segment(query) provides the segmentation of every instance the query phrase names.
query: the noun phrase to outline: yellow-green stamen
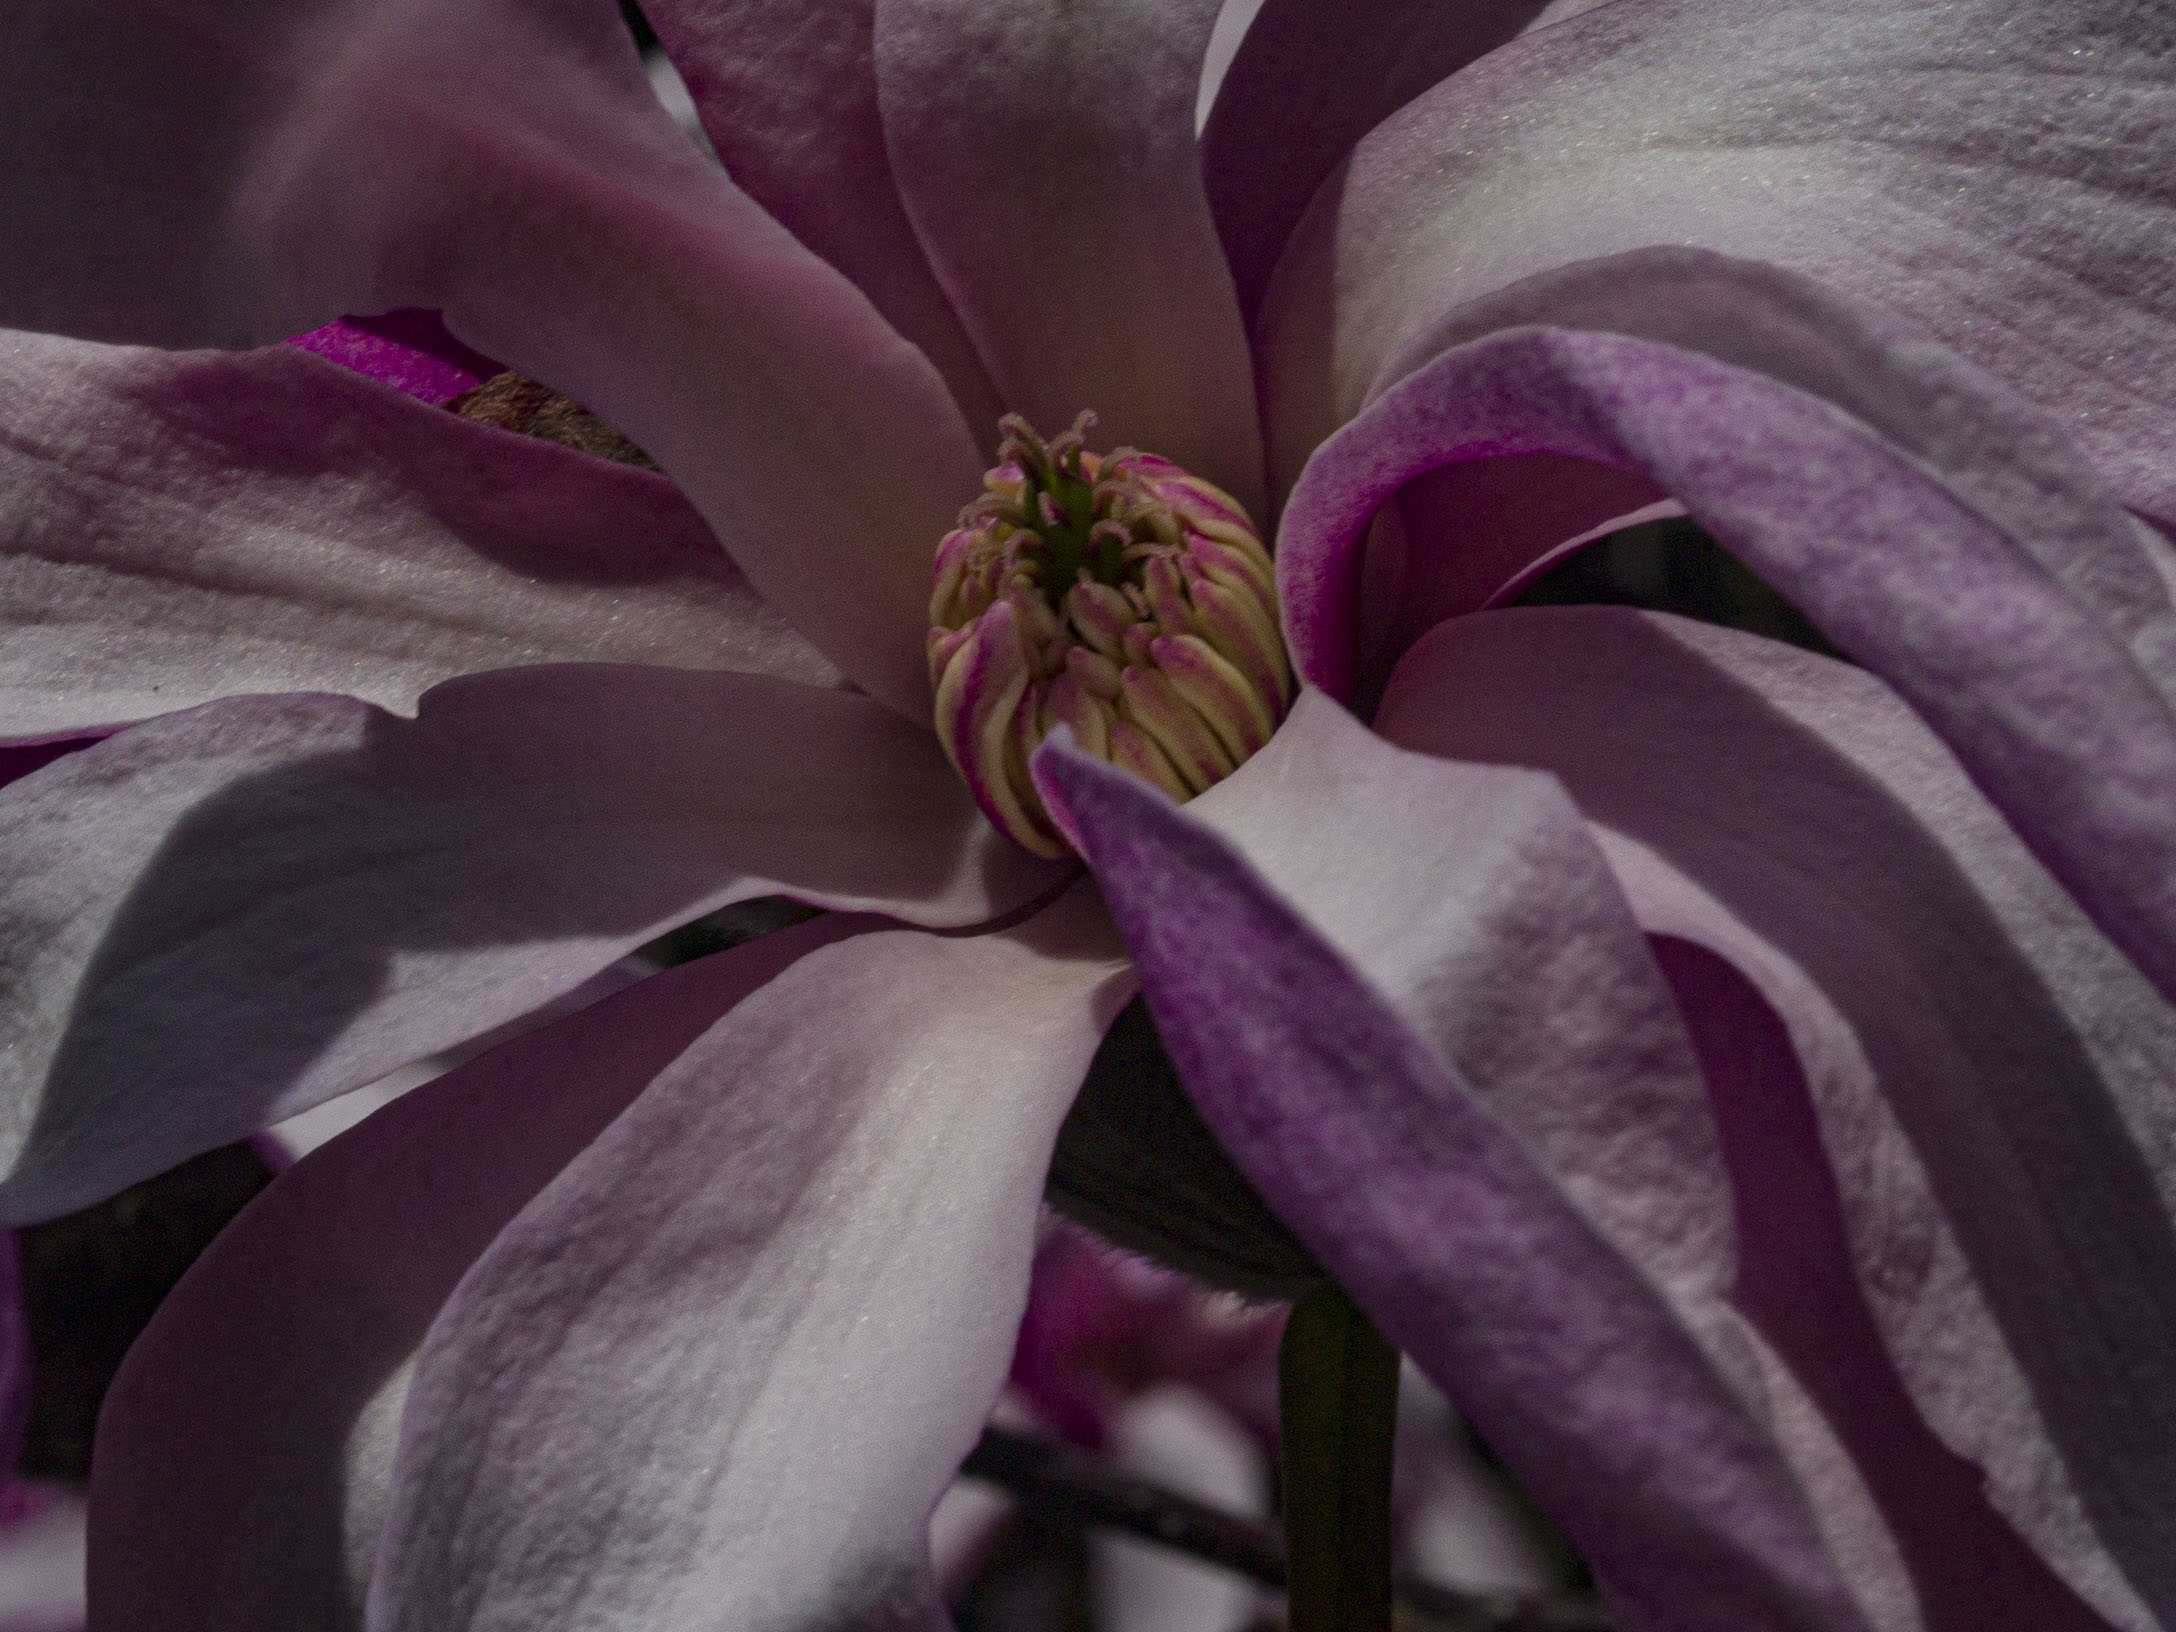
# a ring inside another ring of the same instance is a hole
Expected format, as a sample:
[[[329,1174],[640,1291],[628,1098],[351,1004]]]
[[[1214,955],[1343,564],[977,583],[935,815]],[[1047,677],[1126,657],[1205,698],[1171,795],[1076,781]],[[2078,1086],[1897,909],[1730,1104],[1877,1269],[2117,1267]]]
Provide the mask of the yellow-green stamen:
[[[1271,561],[1244,509],[1220,489],[1160,457],[1125,448],[1099,457],[1083,444],[1093,416],[1083,412],[1071,429],[1046,443],[1018,416],[1005,417],[999,463],[937,550],[929,646],[939,737],[983,809],[1010,836],[1041,855],[1063,856],[1070,848],[1042,808],[1028,774],[1028,759],[1050,731],[1065,723],[1082,749],[1136,772],[1181,800],[1204,791],[1265,744],[1291,699],[1291,673],[1280,635]]]

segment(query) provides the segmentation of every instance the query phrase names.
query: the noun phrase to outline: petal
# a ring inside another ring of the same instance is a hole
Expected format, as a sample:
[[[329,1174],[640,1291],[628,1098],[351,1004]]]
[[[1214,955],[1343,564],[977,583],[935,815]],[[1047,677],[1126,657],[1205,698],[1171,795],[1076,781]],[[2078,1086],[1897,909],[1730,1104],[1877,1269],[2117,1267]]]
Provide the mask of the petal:
[[[1279,574],[1297,667],[1334,694],[1350,682],[1357,600],[1357,538],[1376,508],[1412,474],[1466,458],[1551,451],[1638,470],[1664,488],[1852,656],[1883,677],[1934,727],[2033,850],[2164,992],[2176,992],[2176,841],[2165,816],[2176,787],[2176,719],[2160,687],[2176,690],[2176,617],[2144,530],[2130,525],[2084,477],[2062,483],[2058,435],[2035,447],[2022,438],[2040,419],[1987,389],[1988,412],[1961,398],[1950,406],[1971,428],[1953,451],[1970,475],[1937,480],[1918,456],[1813,395],[1676,347],[1609,334],[1521,328],[1449,350],[1398,385],[1317,453],[1286,511]],[[2042,505],[1998,508],[2005,482],[1974,479],[2015,451],[2028,472],[2049,472]],[[1908,367],[1871,377],[1913,379]]]
[[[277,1632],[357,1627],[393,1450],[383,1416],[397,1417],[410,1359],[448,1295],[497,1233],[721,1015],[812,949],[872,924],[831,916],[675,969],[501,1047],[415,1090],[288,1170],[223,1232],[161,1306],[116,1377],[101,1415],[92,1477],[91,1594],[98,1626]]]
[[[2005,1626],[2044,1632],[2065,1626],[2085,1632],[2109,1626],[2053,1572],[1986,1500],[1984,1468],[1952,1450],[1930,1430],[1886,1350],[1854,1271],[1844,1213],[1799,1062],[1784,1027],[1744,976],[1716,955],[1675,937],[1657,937],[1656,952],[1698,1044],[1731,1164],[1739,1230],[1735,1301],[1795,1372],[1824,1427],[1848,1445],[1863,1501],[1894,1529],[1890,1543],[1915,1613],[1891,1612],[1903,1624],[1970,1632]],[[2125,1625],[2148,1625],[2136,1600],[2112,1575],[2105,1556],[2065,1534],[2050,1548],[2100,1589],[2097,1595]],[[1843,1560],[1864,1595],[1872,1560],[1845,1554]],[[2041,1436],[2012,1429],[2012,1443],[1995,1447],[1997,1461],[2021,1439],[2040,1450]],[[1776,1410],[1779,1437],[1794,1438],[1786,1409]],[[1830,1514],[1831,1537],[1844,1527]],[[1830,1490],[1831,1508],[1846,1505]]]
[[[433,404],[442,404],[503,371],[500,365],[469,348],[447,333],[439,316],[432,312],[405,309],[373,318],[341,318],[288,342]]]
[[[1206,201],[1193,125],[1194,100],[1216,7],[1212,0],[1135,0],[1086,8],[1044,0],[878,0],[875,50],[886,141],[907,211],[1007,404],[1049,434],[1085,408],[1097,412],[1099,442],[1144,447],[1210,478],[1262,515],[1261,454],[1246,336]]]
[[[318,303],[344,280],[360,288],[381,273],[363,263],[372,232],[424,224],[415,216],[462,203],[457,190],[477,178],[418,173],[480,134],[448,124],[431,133],[426,121],[458,110],[487,108],[504,129],[543,140],[598,139],[597,165],[627,174],[655,173],[684,148],[654,105],[630,41],[610,8],[499,0],[485,6],[335,7],[319,0],[271,0],[246,19],[175,16],[156,0],[94,0],[90,6],[34,4],[14,17],[0,103],[18,163],[6,176],[7,214],[15,228],[0,266],[0,318],[12,326],[172,346],[266,342],[340,315]],[[356,214],[311,248],[310,260],[285,259],[298,245],[282,235],[305,224],[278,195],[281,160],[312,118],[407,119],[419,142],[407,163],[343,202]],[[495,48],[442,60],[434,70],[419,60],[421,36],[450,28],[440,42],[472,46],[495,35]],[[369,219],[372,207],[408,205],[405,223]],[[440,222],[442,230],[469,232],[482,223]],[[416,71],[402,81],[389,76],[403,64]]]
[[[987,372],[938,283],[899,198],[885,147],[875,76],[872,0],[777,0],[720,5],[699,0],[653,0],[643,11],[683,77],[710,138],[733,180],[808,247],[855,282],[886,320],[936,364],[986,451],[995,451],[996,420],[1003,410]]]
[[[1675,620],[1600,609],[1535,609],[1452,621],[1409,656],[1377,716],[1379,730],[1425,751],[1550,769],[1598,825],[1645,927],[1714,949],[1740,968],[1788,1025],[1832,1161],[1859,1282],[1916,1407],[1954,1451],[1984,1466],[1995,1507],[2113,1621],[2144,1625],[2132,1588],[2164,1623],[2175,1617],[2176,1313],[2159,1289],[2176,1284],[2175,1015],[2034,863],[1919,720],[1869,675],[1768,641]],[[1743,1051],[1721,1118],[1734,1172],[1814,1239],[1818,1211],[1789,1166],[1790,1091],[1758,1067],[1759,1027],[1726,1015]],[[1933,1475],[1897,1491],[1881,1460],[1921,1453],[1883,1443],[1879,1410],[1852,1420],[1817,1367],[1801,1373],[1883,1503],[1920,1504],[1923,1543],[1946,1522]],[[1758,1278],[1738,1296],[1794,1368],[1810,1362]],[[1747,1229],[1746,1274],[1774,1262],[1773,1215]],[[1775,1133],[1771,1164],[1751,1167],[1742,1116]],[[1912,1523],[1890,1518],[1914,1571]]]
[[[5,785],[104,739],[110,732],[96,732],[85,734],[38,738],[0,744],[0,787]]]
[[[35,1363],[23,1297],[20,1243],[14,1231],[0,1232],[0,1455],[4,1455],[10,1481],[20,1462],[30,1414]]]
[[[1789,1471],[1742,1398],[1664,1296],[1464,1085],[1465,1074],[1421,1039],[1329,940],[1305,921],[1215,829],[1118,771],[1047,745],[1036,761],[1047,802],[1065,804],[1141,973],[1152,1010],[1190,1092],[1229,1153],[1321,1261],[1468,1414],[1593,1566],[1626,1626],[1639,1628],[1851,1628],[1860,1624]],[[1609,1019],[1628,1010],[1667,1017],[1658,975],[1628,923],[1606,923],[1610,893],[1585,887],[1601,870],[1576,814],[1544,778],[1424,764],[1434,786],[1431,814],[1460,839],[1458,890],[1400,914],[1400,928],[1435,938],[1436,998],[1466,999],[1490,1017],[1471,1033],[1477,1047],[1577,1031],[1627,1100],[1694,1078],[1681,1034],[1657,1056],[1649,1024],[1612,1050]],[[1499,949],[1529,971],[1552,947],[1551,929],[1586,916],[1569,956],[1586,964],[1572,1007],[1535,1026],[1489,1024],[1522,994],[1495,974]],[[1549,920],[1519,958],[1529,908]]]
[[[1541,0],[1377,0],[1362,26],[1336,0],[1266,0],[1233,57],[1202,135],[1204,180],[1245,318],[1252,323],[1277,260],[1319,185],[1362,137],[1391,114],[1449,75],[1513,38],[1547,7]]]
[[[164,354],[19,334],[0,338],[0,730],[19,736],[142,719],[223,696],[305,690],[339,691],[406,712],[425,689],[456,674],[535,662],[593,660],[756,670],[823,685],[837,674],[756,596],[694,513],[664,479],[468,423],[280,346],[246,354]]]
[[[1395,355],[1443,314],[1530,274],[1647,245],[1682,243],[1777,263],[1881,309],[1985,368],[2058,417],[2133,505],[2176,516],[2176,480],[2165,454],[2176,438],[2176,285],[2165,274],[2165,247],[2176,224],[2176,94],[2166,70],[2167,21],[2150,3],[1986,0],[1902,9],[1865,0],[1777,8],[1754,0],[1629,0],[1530,32],[1420,98],[1365,139],[1295,232],[1265,308],[1260,340],[1277,365],[1270,402],[1335,422],[1350,415]]]
[[[1581,546],[1638,523],[1686,513],[1683,506],[1638,472],[1558,453],[1472,459],[1430,470],[1408,482],[1376,517],[1368,536],[1361,593],[1356,697],[1376,696],[1397,656],[1443,619],[1514,600],[1522,589]]]
[[[0,790],[0,910],[5,912],[8,1214],[17,1218],[63,1211],[527,1013],[664,930],[731,901],[774,893],[931,924],[973,923],[1021,906],[1064,878],[989,830],[930,738],[866,699],[756,676],[572,665],[466,677],[429,692],[411,723],[342,697],[237,698],[141,725]]]
[[[628,434],[672,475],[772,603],[868,691],[911,715],[926,714],[925,620],[930,552],[979,478],[977,450],[940,377],[845,278],[798,243],[693,146],[656,101],[616,7],[599,0],[274,0],[245,20],[177,22],[159,0],[52,6],[0,72],[0,96],[15,143],[5,198],[13,230],[0,271],[0,319],[25,327],[170,345],[268,342],[352,312],[436,308],[459,340],[561,390]]]
[[[1392,363],[1384,381],[1403,377],[1455,347],[1506,329],[1540,325],[1626,336],[1678,348],[1811,394],[1867,426],[1970,509],[2011,534],[2136,642],[2145,625],[2169,620],[2167,572],[2152,570],[2140,552],[2144,537],[2080,453],[2067,428],[1948,350],[1830,288],[1772,267],[1693,250],[1656,248],[1557,269],[1463,306],[1435,323]],[[1622,490],[1584,491],[1602,476],[1637,483],[1637,472],[1592,465],[1527,473],[1467,525],[1487,532],[1552,504],[1601,521],[1625,506]]]
[[[669,1068],[480,1258],[434,1323],[408,1397],[394,1493],[370,1598],[372,1628],[611,1624],[650,1628],[895,1626],[939,1619],[929,1581],[928,1515],[971,1446],[1002,1384],[1025,1293],[1041,1188],[1056,1131],[1101,1033],[1133,984],[1091,893],[1081,891],[1022,929],[975,940],[880,934],[812,954],[741,1005]]]
[[[1322,694],[1305,689],[1270,747],[1186,808],[1236,849],[1378,993],[1543,1162],[1592,1224],[1664,1289],[1725,1366],[1748,1367],[1720,1305],[1728,1286],[1729,1189],[1693,1056],[1666,990],[1645,974],[1642,937],[1576,817],[1529,778],[1474,774],[1388,747]],[[1553,896],[1521,876],[1492,835],[1525,829],[1523,866],[1553,879]]]

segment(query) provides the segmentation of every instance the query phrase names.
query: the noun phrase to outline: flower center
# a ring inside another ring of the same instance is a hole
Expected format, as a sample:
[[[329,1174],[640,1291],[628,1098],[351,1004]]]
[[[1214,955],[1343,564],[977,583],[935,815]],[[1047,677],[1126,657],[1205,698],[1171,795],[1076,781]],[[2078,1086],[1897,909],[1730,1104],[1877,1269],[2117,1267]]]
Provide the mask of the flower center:
[[[1003,419],[1000,461],[937,550],[928,647],[940,740],[985,813],[1009,836],[1040,855],[1063,856],[1070,848],[1042,807],[1028,773],[1029,756],[1063,722],[1080,747],[1140,775],[1183,801],[1215,784],[1266,743],[1289,703],[1292,678],[1279,631],[1271,560],[1242,506],[1221,490],[1163,458],[1124,447],[1100,457],[1083,446],[1093,415],[1083,412],[1071,429],[1045,443],[1018,415]]]

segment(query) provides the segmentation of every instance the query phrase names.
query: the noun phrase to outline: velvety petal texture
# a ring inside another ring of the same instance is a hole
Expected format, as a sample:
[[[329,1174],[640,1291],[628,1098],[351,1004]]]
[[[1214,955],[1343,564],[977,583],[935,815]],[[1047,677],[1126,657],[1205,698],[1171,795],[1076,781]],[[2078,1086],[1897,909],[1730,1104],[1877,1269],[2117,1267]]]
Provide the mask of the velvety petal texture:
[[[1397,1012],[1539,1156],[1596,1226],[1662,1286],[1726,1368],[1749,1380],[1752,1366],[1719,1307],[1728,1287],[1729,1191],[1694,1057],[1665,988],[1639,973],[1646,956],[1638,927],[1610,881],[1606,863],[1566,807],[1542,815],[1547,798],[1526,779],[1482,776],[1387,746],[1321,693],[1305,690],[1270,746],[1186,809],[1222,836],[1368,979]],[[1513,862],[1474,836],[1499,824],[1526,830]]]
[[[1463,1072],[1417,1036],[1372,984],[1214,829],[1124,773],[1053,745],[1036,761],[1046,798],[1065,807],[1137,962],[1159,1027],[1206,1122],[1303,1241],[1473,1420],[1588,1558],[1628,1628],[1854,1628],[1862,1625],[1794,1478],[1720,1354],[1700,1342],[1674,1305],[1467,1086]],[[1435,994],[1499,1008],[1520,998],[1514,979],[1552,944],[1548,931],[1587,918],[1562,954],[1590,962],[1582,1002],[1556,1023],[1603,1051],[1611,1012],[1645,1014],[1614,1060],[1620,1093],[1695,1080],[1683,1034],[1669,1032],[1659,975],[1620,907],[1615,925],[1594,914],[1601,864],[1574,810],[1545,778],[1410,759],[1436,792],[1429,811],[1464,840],[1456,894],[1399,916],[1390,937],[1429,938]],[[1672,1133],[1631,1130],[1626,1150],[1669,1144]],[[1497,948],[1532,932],[1535,950],[1497,962]]]
[[[1805,1080],[1795,1087],[1761,1066],[1763,1021],[1721,990],[1730,1072],[1711,1074],[1737,1177],[1753,1184],[1737,1298],[1827,1413],[1886,1515],[1936,1626],[1992,1625],[1955,1607],[1974,1581],[2042,1611],[2022,1624],[2068,1624],[2029,1589],[2006,1584],[1999,1546],[1961,1544],[1982,1468],[1990,1502],[2109,1621],[2130,1627],[2172,1623],[2170,1493],[2176,1489],[2176,1320],[2160,1289],[2176,1283],[2175,1014],[2031,858],[1918,718],[1866,673],[1743,634],[1623,611],[1539,608],[1451,621],[1408,657],[1376,717],[1386,735],[1428,752],[1553,770],[1595,824],[1643,924],[1728,959],[1782,1018]],[[1809,1100],[1850,1250],[1834,1302],[1779,1297],[1775,1266],[1811,1263],[1826,1201],[1771,1156]],[[1877,1401],[1891,1359],[1917,1413],[1973,1471],[1958,1473]],[[1855,1338],[1850,1297],[1862,1288],[1868,1317]],[[1781,1255],[1761,1244],[1775,1230],[1799,1244]],[[1752,1114],[1773,1138],[1732,1127]]]
[[[1371,6],[1363,28],[1337,0],[1266,0],[1255,15],[1225,73],[1202,137],[1205,183],[1242,310],[1251,324],[1284,245],[1319,185],[1367,132],[1430,87],[1514,37],[1547,8],[1545,0],[1393,0]]]
[[[893,181],[878,102],[874,55],[874,0],[771,1],[657,0],[643,10],[686,84],[709,136],[733,180],[806,245],[854,281],[889,323],[924,352],[943,374],[977,438],[993,452],[1001,404],[980,358],[933,274]]]
[[[1634,469],[1682,501],[1698,520],[1924,716],[2039,857],[2165,993],[2176,992],[2176,834],[2165,817],[2176,782],[2176,719],[2166,695],[2171,624],[2155,545],[2086,485],[2035,490],[2069,526],[2050,531],[1990,509],[2001,479],[1979,488],[1928,473],[1913,450],[1797,387],[1678,347],[1606,333],[1521,326],[1446,351],[1399,383],[1317,452],[1287,508],[1278,567],[1295,661],[1301,672],[1336,695],[1354,684],[1363,537],[1375,510],[1412,475],[1463,459],[1548,452]],[[1994,466],[2010,445],[1972,435],[1953,451]],[[1454,538],[1411,541],[1452,550]]]
[[[711,523],[760,591],[865,689],[912,716],[928,708],[921,625],[932,544],[976,489],[980,458],[939,374],[854,287],[742,194],[658,106],[616,6],[588,0],[333,4],[328,0],[275,0],[214,19],[177,17],[155,0],[112,0],[41,8],[22,22],[0,96],[16,138],[8,213],[17,222],[0,267],[0,321],[102,339],[226,345],[280,339],[347,313],[436,308],[460,340],[567,393],[650,451]]]
[[[90,1572],[94,1625],[145,1632],[332,1632],[359,1627],[414,1353],[445,1300],[489,1242],[654,1079],[740,1000],[811,950],[871,924],[834,915],[656,976],[569,1018],[515,1040],[412,1092],[290,1169],[222,1233],[163,1304],[116,1377],[101,1417],[93,1476]]]
[[[1532,31],[1446,81],[1370,134],[1318,195],[1287,251],[1263,317],[1262,346],[1276,360],[1278,412],[1330,423],[1357,410],[1386,362],[1447,310],[1549,268],[1657,243],[1698,246],[1786,266],[1881,309],[1986,368],[2060,419],[2128,501],[2165,518],[2176,512],[2176,479],[2166,453],[2176,438],[2176,285],[2164,249],[2176,227],[2176,43],[2156,0],[1988,0],[1897,5],[1829,0],[1779,7],[1756,0],[1623,0]]]
[[[906,208],[1008,405],[1050,435],[1090,408],[1100,417],[1095,445],[1131,444],[1171,459],[1223,486],[1260,517],[1263,491],[1251,361],[1232,283],[1208,211],[1192,117],[1215,7],[1213,0],[1127,0],[1087,7],[1050,0],[877,0],[876,54],[885,136]]]
[[[7,1212],[18,1219],[63,1211],[531,1011],[660,932],[733,900],[785,891],[811,902],[935,924],[975,923],[1025,904],[1064,876],[998,837],[976,811],[932,740],[866,698],[753,676],[587,665],[507,671],[444,683],[407,722],[350,699],[320,696],[231,699],[133,728],[0,790],[0,957],[5,961]]]
[[[904,1628],[944,1624],[930,1587],[927,1521],[997,1397],[1024,1302],[1035,1221],[1055,1133],[1103,1030],[1134,984],[1091,892],[1082,890],[1014,932],[968,939],[878,934],[808,954],[696,1043],[498,1237],[455,1291],[424,1346],[409,1397],[369,1619],[376,1630],[495,1626]]]
[[[1791,1034],[1754,986],[1726,960],[1681,938],[1657,936],[1653,946],[1699,1049],[1732,1175],[1737,1254],[1734,1300],[1767,1344],[1754,1337],[1774,1429],[1819,1509],[1829,1545],[1876,1625],[1916,1632],[1978,1632],[1992,1627],[2099,1632],[2108,1625],[1989,1503],[1984,1467],[1953,1450],[1929,1427],[1885,1348],[1854,1270],[1843,1206]],[[2050,1549],[2121,1606],[2119,1625],[2156,1625],[2116,1581],[2105,1554],[2075,1545],[2081,1526],[2072,1524]],[[2012,1422],[1996,1445],[1995,1460],[2048,1452],[2043,1437]]]
[[[54,332],[172,345],[237,344],[300,332],[368,302],[319,305],[343,281],[355,297],[382,271],[352,256],[371,232],[394,223],[361,220],[308,246],[319,265],[303,266],[279,190],[281,150],[313,119],[356,114],[336,105],[341,91],[375,100],[379,117],[437,137],[414,147],[356,207],[407,205],[411,231],[463,199],[445,161],[482,137],[480,118],[497,117],[515,138],[607,137],[595,159],[603,170],[669,151],[627,35],[611,9],[570,0],[494,0],[484,5],[337,6],[318,0],[270,0],[213,15],[178,11],[155,0],[106,0],[93,5],[33,4],[17,12],[1,97],[11,142],[6,214],[14,224],[0,269],[0,322]],[[491,40],[495,49],[428,58],[421,48],[434,34],[442,47]]]
[[[442,404],[504,371],[501,365],[466,346],[447,332],[438,313],[409,309],[367,318],[341,318],[287,342],[434,404]]]
[[[1461,345],[1504,330],[1536,325],[1610,334],[1668,345],[1764,377],[1819,399],[1872,431],[1962,505],[2014,539],[2015,547],[2109,623],[2166,691],[2176,691],[2176,609],[2171,608],[2169,554],[2155,534],[2132,519],[2074,443],[2069,428],[1945,347],[1824,285],[1777,268],[1690,248],[1641,250],[1542,273],[1445,314],[1385,366],[1384,387]],[[1441,525],[1456,528],[1429,553],[1450,559],[1472,553],[1472,535],[1519,534],[1522,509],[1544,509],[1555,491],[1600,520],[1626,501],[1623,494],[1552,466],[1491,496],[1486,514],[1461,517],[1440,506]],[[1410,577],[1404,593],[1428,583],[1426,570]],[[1607,466],[1621,480],[1638,480],[1640,471]],[[1660,400],[1633,411],[1669,412]],[[1441,615],[1474,607],[1444,605]]]
[[[430,685],[464,672],[556,661],[611,661],[750,670],[826,685],[837,673],[755,594],[699,518],[662,477],[463,421],[284,346],[243,354],[171,354],[12,333],[0,336],[0,732],[16,736],[127,722],[246,692],[335,691],[406,712]]]

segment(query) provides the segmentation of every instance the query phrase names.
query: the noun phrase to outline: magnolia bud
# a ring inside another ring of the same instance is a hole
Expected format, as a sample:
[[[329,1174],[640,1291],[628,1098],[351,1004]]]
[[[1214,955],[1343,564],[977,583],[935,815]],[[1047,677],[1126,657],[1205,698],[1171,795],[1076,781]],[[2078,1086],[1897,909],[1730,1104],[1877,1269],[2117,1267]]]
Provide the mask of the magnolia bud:
[[[936,552],[929,646],[939,738],[986,815],[1007,834],[1039,855],[1063,856],[1070,847],[1045,813],[1028,774],[1029,758],[1048,732],[1064,722],[1081,748],[1128,769],[1184,800],[1219,781],[1266,743],[1291,700],[1291,674],[1280,635],[1271,561],[1243,508],[1221,490],[1160,457],[1125,448],[1099,457],[1082,444],[1093,415],[1082,413],[1072,429],[1045,443],[1017,416],[1005,417],[999,463]]]

